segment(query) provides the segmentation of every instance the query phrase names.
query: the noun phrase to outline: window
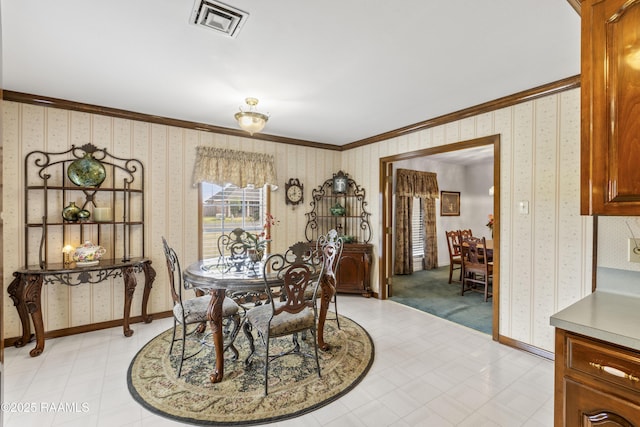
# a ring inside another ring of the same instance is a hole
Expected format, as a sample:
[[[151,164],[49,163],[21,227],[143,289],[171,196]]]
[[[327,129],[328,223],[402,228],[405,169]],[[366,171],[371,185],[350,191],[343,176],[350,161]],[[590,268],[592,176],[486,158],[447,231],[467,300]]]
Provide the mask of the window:
[[[255,233],[259,233],[263,230],[264,219],[267,211],[266,200],[266,188],[256,188],[250,187],[240,188],[232,184],[221,186],[204,182],[200,186],[201,191],[202,209],[201,227],[202,237],[201,258],[210,258],[218,256],[217,240],[220,236],[228,233],[237,227]]]
[[[424,214],[420,198],[413,198],[412,220],[412,249],[414,257],[424,257],[424,252],[425,233],[424,228]]]

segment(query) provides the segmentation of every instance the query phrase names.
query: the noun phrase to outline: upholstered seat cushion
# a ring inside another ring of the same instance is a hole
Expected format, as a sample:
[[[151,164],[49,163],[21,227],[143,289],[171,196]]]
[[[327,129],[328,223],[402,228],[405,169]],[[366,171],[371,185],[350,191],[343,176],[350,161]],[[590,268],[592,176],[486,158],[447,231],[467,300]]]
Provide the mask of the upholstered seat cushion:
[[[205,295],[186,300],[183,300],[183,304],[185,316],[185,320],[186,324],[207,321],[207,312],[211,297],[210,295]],[[222,316],[225,317],[231,316],[238,313],[239,307],[232,299],[225,297],[222,309]],[[182,319],[182,310],[180,305],[176,304],[173,309],[174,314],[177,320]]]
[[[313,327],[315,319],[314,313],[312,309],[307,307],[299,313],[291,314],[293,313],[283,312],[273,318],[271,322],[271,328],[269,336],[272,337],[287,335],[297,331]],[[273,309],[271,303],[251,308],[247,313],[247,321],[263,335],[266,336],[267,329],[269,325],[269,321],[272,316]],[[276,308],[285,304],[285,302],[275,302]]]

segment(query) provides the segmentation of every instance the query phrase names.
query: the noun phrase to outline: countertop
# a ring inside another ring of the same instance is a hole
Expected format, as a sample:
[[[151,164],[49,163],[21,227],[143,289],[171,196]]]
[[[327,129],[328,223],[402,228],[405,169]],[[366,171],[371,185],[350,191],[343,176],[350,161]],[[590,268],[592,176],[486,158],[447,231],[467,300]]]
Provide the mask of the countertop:
[[[550,322],[552,326],[640,351],[640,296],[602,291],[597,291],[555,314],[551,316]]]

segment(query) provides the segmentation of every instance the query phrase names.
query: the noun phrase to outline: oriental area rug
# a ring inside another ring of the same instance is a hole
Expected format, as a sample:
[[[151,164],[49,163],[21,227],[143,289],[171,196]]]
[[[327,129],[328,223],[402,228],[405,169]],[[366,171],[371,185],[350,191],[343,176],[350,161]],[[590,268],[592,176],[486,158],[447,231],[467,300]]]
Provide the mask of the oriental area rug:
[[[264,346],[259,338],[255,340],[256,352],[249,367],[245,366],[244,361],[249,353],[248,342],[242,331],[238,335],[235,344],[241,356],[235,361],[230,351],[225,352],[224,379],[218,383],[211,383],[209,377],[214,365],[214,353],[212,348],[206,346],[197,356],[184,361],[181,378],[176,377],[180,342],[174,345],[172,357],[168,353],[173,329],[164,332],[145,345],[134,358],[127,373],[128,388],[134,399],[151,412],[177,421],[199,425],[220,426],[251,425],[274,422],[291,418],[313,411],[336,400],[354,388],[365,376],[372,364],[374,357],[374,344],[365,329],[347,317],[339,316],[340,330],[335,320],[326,320],[324,336],[331,349],[327,351],[319,351],[321,375],[318,379],[314,358],[291,355],[277,359],[269,363],[269,394],[264,397]],[[270,354],[291,348],[292,343],[291,337],[271,339]],[[313,355],[312,337],[309,333],[306,339],[299,339],[303,352]],[[187,353],[197,351],[201,344],[194,339],[187,339]]]

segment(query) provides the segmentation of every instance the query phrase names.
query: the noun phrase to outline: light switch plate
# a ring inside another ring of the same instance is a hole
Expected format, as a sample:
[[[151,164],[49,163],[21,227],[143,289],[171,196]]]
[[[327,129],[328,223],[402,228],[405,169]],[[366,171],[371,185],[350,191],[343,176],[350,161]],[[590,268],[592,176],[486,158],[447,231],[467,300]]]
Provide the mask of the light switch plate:
[[[529,214],[529,202],[527,201],[519,201],[518,210],[520,215],[525,215]]]

